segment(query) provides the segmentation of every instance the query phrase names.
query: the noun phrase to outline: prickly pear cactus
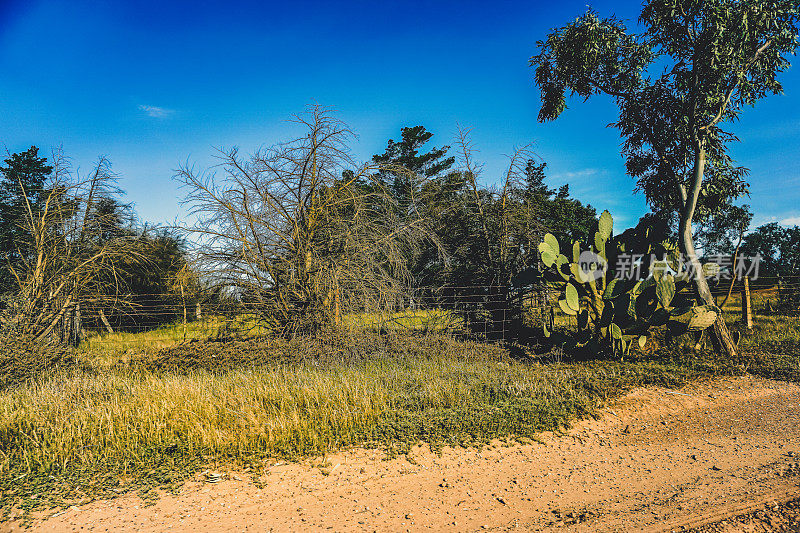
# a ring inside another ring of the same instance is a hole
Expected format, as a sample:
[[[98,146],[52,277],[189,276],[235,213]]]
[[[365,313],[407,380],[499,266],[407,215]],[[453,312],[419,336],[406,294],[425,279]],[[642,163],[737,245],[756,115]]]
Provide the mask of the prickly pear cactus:
[[[663,238],[663,234],[653,224],[643,223],[614,237],[612,215],[605,210],[599,218],[596,230],[591,239],[592,245],[585,246],[579,241],[561,243],[554,235],[547,233],[538,247],[544,269],[543,276],[548,285],[559,292],[558,307],[564,314],[575,318],[576,331],[556,336],[555,321],[552,312],[543,325],[544,337],[567,348],[582,348],[591,344],[608,347],[623,355],[629,353],[632,344],[645,349],[651,328],[665,326],[674,334],[703,330],[712,325],[720,311],[716,306],[699,305],[688,289],[691,281],[690,273],[683,270],[677,245]],[[703,275],[714,275],[714,268],[703,268]]]

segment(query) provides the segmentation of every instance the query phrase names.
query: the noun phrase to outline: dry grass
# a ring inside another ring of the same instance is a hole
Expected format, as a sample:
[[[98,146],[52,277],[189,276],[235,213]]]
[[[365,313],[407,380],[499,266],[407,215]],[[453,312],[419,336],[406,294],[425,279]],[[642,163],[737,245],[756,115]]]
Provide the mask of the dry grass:
[[[269,331],[251,315],[239,315],[232,319],[219,316],[208,316],[201,320],[188,322],[185,326],[180,322],[141,332],[116,332],[110,334],[102,331],[94,332],[81,344],[80,349],[93,365],[105,365],[129,361],[131,357],[174,347],[187,342],[206,341],[225,334],[226,330],[236,337],[245,338],[268,335]],[[461,318],[448,311],[436,309],[428,310],[408,310],[382,314],[374,313],[351,314],[344,317],[342,326],[351,331],[379,331],[404,332],[415,331],[438,332],[456,329],[462,324]]]
[[[129,347],[129,357],[121,362],[105,353],[83,352],[95,364],[61,367],[0,391],[0,486],[3,509],[36,507],[45,503],[112,495],[126,487],[162,485],[179,482],[211,462],[256,466],[264,459],[321,455],[343,447],[366,445],[402,452],[420,441],[434,446],[480,444],[494,438],[534,438],[539,431],[557,429],[594,412],[598,405],[634,386],[653,384],[675,386],[702,375],[748,371],[764,376],[800,381],[800,320],[786,317],[757,317],[756,330],[741,341],[750,353],[726,363],[676,345],[633,362],[603,361],[540,364],[537,360],[512,358],[501,346],[458,340],[446,334],[342,332],[312,339],[245,339],[227,343],[199,342],[182,344],[182,326],[139,335],[121,334],[118,343]],[[161,350],[147,348],[170,345]]]
[[[94,332],[83,342],[79,348],[91,363],[97,365],[106,365],[129,360],[131,356],[144,353],[151,353],[188,342],[207,341],[225,333],[225,328],[242,337],[252,337],[269,333],[264,327],[259,325],[253,316],[240,315],[232,319],[219,316],[208,316],[203,319],[189,322],[185,325],[179,322],[162,326],[151,330],[140,332],[131,332],[125,331],[110,333],[100,331]]]
[[[653,383],[676,385],[699,371],[661,363],[622,364],[611,362],[542,365],[513,359],[499,346],[456,340],[446,336],[383,336],[362,334],[329,340],[265,341],[257,340],[221,345],[199,343],[181,346],[122,365],[60,369],[0,393],[0,480],[4,508],[37,506],[50,499],[103,496],[127,482],[160,484],[183,480],[203,465],[216,461],[250,465],[266,458],[312,456],[349,446],[370,445],[400,452],[421,441],[433,445],[476,445],[497,437],[534,438],[538,431],[558,429],[593,412],[599,403],[635,385]],[[220,352],[221,346],[228,346],[228,356]]]
[[[463,324],[463,318],[451,311],[443,309],[407,309],[398,312],[382,314],[378,313],[366,313],[352,314],[343,318],[343,325],[350,329],[361,330],[365,329],[391,331],[403,331],[412,330],[417,331],[438,332],[459,329]]]
[[[186,336],[184,340],[184,329],[182,324],[171,324],[148,331],[142,332],[117,332],[113,333],[97,332],[93,333],[81,344],[80,349],[87,354],[112,359],[116,356],[121,356],[130,352],[140,352],[144,350],[158,350],[172,346],[188,340],[208,340],[217,329],[219,324],[217,320],[205,320],[188,323],[186,329]]]
[[[777,288],[756,288],[751,291],[751,306],[753,313],[753,329],[747,332],[742,323],[741,295],[738,291],[733,292],[723,309],[724,315],[732,330],[739,331],[742,335],[740,346],[744,352],[753,352],[800,356],[800,317],[771,314],[766,313],[767,302],[771,303],[774,308],[778,301]]]

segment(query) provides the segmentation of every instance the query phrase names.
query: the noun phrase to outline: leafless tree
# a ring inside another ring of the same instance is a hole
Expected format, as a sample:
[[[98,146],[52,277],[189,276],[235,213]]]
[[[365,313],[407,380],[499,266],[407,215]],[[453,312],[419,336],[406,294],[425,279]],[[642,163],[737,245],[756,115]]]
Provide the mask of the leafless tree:
[[[41,341],[76,344],[82,336],[82,310],[87,305],[109,297],[108,279],[116,279],[116,265],[121,256],[137,255],[124,239],[112,239],[99,245],[92,235],[95,225],[91,214],[96,203],[102,198],[116,193],[115,176],[107,159],[102,156],[91,172],[84,176],[72,171],[67,160],[59,150],[53,154],[53,171],[46,186],[44,203],[35,208],[28,202],[22,224],[28,242],[20,243],[21,264],[10,268],[18,286],[18,295],[2,318],[5,327],[10,327]],[[28,198],[20,182],[21,198]]]
[[[536,247],[539,237],[547,230],[541,222],[540,205],[526,197],[526,165],[537,157],[528,144],[516,149],[509,157],[508,166],[499,183],[489,189],[479,184],[482,166],[475,161],[475,149],[471,141],[469,130],[459,129],[456,141],[460,169],[465,179],[467,194],[461,196],[466,211],[470,213],[474,227],[472,236],[482,257],[472,258],[477,276],[471,281],[482,286],[466,288],[472,300],[479,303],[481,294],[485,302],[478,306],[484,309],[470,310],[475,316],[468,316],[467,321],[473,323],[472,327],[501,334],[517,329],[521,325],[522,311],[521,292],[515,291],[514,280],[516,276],[537,263]],[[486,317],[481,320],[475,317],[481,316]]]
[[[236,148],[219,151],[220,163],[211,170],[197,172],[188,164],[178,170],[176,177],[188,190],[185,200],[197,222],[186,228],[197,247],[198,269],[215,282],[233,288],[247,310],[278,331],[290,335],[329,324],[340,324],[345,313],[368,313],[386,311],[404,304],[410,279],[407,261],[411,251],[425,241],[436,243],[424,217],[412,206],[401,214],[395,200],[375,176],[381,167],[375,164],[356,164],[347,145],[355,138],[351,130],[322,106],[312,106],[303,114],[292,119],[305,133],[296,139],[259,150],[250,157],[242,157]],[[393,166],[392,172],[405,172]]]
[[[540,221],[540,206],[515,196],[525,189],[525,169],[528,162],[538,157],[528,144],[515,149],[510,156],[507,168],[499,183],[493,188],[485,188],[479,184],[482,166],[475,161],[475,149],[470,137],[470,130],[459,128],[456,143],[459,151],[458,161],[470,192],[464,199],[467,208],[474,212],[486,256],[485,260],[493,277],[483,282],[498,286],[510,286],[512,276],[530,264],[523,264],[526,260],[535,260],[536,239],[547,230]]]

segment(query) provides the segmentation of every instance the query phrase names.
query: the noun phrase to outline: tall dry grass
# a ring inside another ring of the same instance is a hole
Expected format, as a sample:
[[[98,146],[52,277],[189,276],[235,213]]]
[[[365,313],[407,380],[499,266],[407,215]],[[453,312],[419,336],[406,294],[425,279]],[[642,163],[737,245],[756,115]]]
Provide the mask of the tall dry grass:
[[[421,441],[433,446],[480,444],[494,438],[534,438],[541,430],[556,430],[594,412],[598,405],[638,385],[658,384],[673,387],[699,375],[749,371],[765,376],[800,380],[798,355],[747,355],[736,361],[723,361],[700,354],[668,349],[628,363],[606,360],[563,363],[512,356],[503,348],[441,335],[348,333],[312,339],[253,339],[222,343],[189,343],[131,357],[126,363],[87,365],[60,365],[0,391],[0,502],[6,513],[12,506],[34,507],[48,500],[112,494],[108,491],[144,483],[159,484],[180,481],[207,464],[219,462],[251,466],[267,459],[321,455],[344,447],[366,445],[400,452]],[[798,346],[800,320],[784,318],[757,318],[757,330],[744,341],[755,347],[777,341],[781,347]]]
[[[204,344],[187,345],[124,365],[64,368],[0,391],[0,483],[5,508],[24,497],[65,494],[98,494],[123,480],[135,482],[157,473],[159,482],[180,479],[208,462],[255,463],[267,458],[312,456],[355,445],[376,446],[399,452],[421,441],[436,447],[448,444],[478,444],[497,437],[533,438],[539,431],[557,429],[593,411],[599,402],[634,385],[658,379],[662,382],[685,379],[685,374],[665,367],[646,368],[607,362],[566,365],[544,365],[515,360],[502,348],[440,336],[362,336],[325,343],[318,339],[287,342],[253,340],[214,348]],[[224,346],[228,349],[220,368],[215,367]],[[201,354],[191,360],[192,350]]]

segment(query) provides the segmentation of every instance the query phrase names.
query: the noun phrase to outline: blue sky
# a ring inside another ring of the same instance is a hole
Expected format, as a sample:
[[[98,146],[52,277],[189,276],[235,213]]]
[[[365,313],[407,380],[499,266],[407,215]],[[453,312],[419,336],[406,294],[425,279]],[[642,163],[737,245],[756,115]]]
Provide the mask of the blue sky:
[[[489,182],[499,175],[512,148],[530,142],[549,167],[550,185],[570,184],[573,194],[600,209],[610,209],[620,226],[632,224],[647,210],[643,197],[633,194],[633,181],[625,174],[616,131],[604,126],[617,117],[610,100],[575,101],[558,121],[539,125],[536,120],[538,96],[527,61],[548,29],[563,24],[586,10],[586,0],[494,2],[285,2],[163,1],[112,2],[0,0],[0,146],[14,152],[35,144],[46,151],[61,144],[76,166],[87,169],[100,153],[110,157],[142,219],[166,223],[181,214],[180,195],[170,176],[182,161],[210,164],[214,147],[238,145],[244,152],[286,138],[291,128],[284,120],[314,101],[330,107],[360,135],[354,154],[363,159],[382,151],[388,138],[398,138],[400,127],[421,124],[434,133],[436,145],[450,144],[458,123],[471,128]],[[743,141],[733,151],[738,161],[752,170],[752,203],[758,224],[773,220],[800,224],[800,74],[796,68],[782,76],[787,94],[763,101],[745,114],[734,130]],[[592,2],[597,11],[634,21],[640,8],[639,2]]]

